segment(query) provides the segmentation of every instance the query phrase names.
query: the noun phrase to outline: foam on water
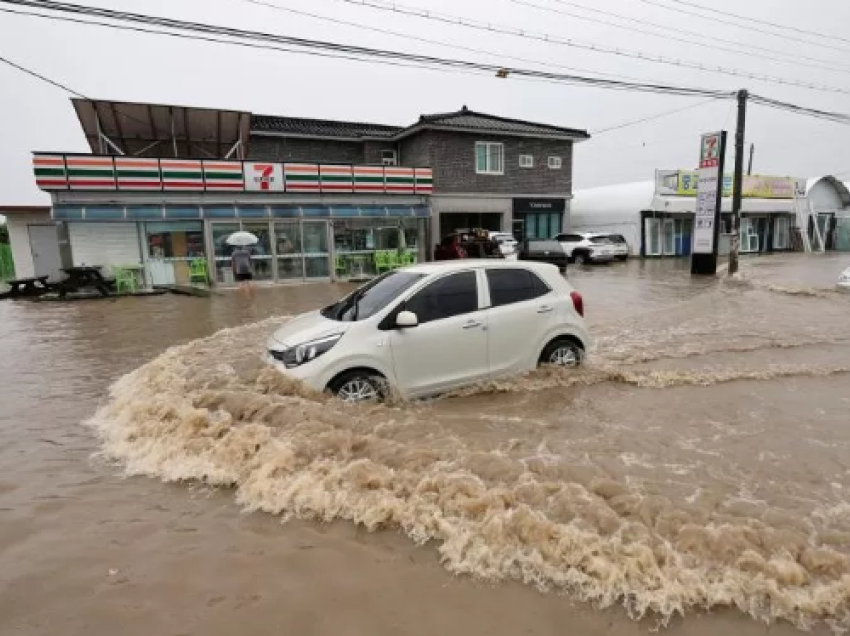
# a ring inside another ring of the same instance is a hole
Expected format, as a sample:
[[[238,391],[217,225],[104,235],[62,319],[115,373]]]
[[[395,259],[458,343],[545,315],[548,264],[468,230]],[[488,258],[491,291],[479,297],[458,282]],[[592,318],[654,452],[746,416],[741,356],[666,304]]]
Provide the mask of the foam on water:
[[[288,380],[259,362],[260,345],[280,319],[231,330],[171,349],[113,384],[108,400],[89,422],[103,441],[102,456],[121,463],[126,474],[234,488],[236,501],[247,510],[320,521],[349,520],[371,530],[398,528],[418,544],[434,543],[447,570],[489,582],[514,580],[606,607],[621,603],[635,618],[651,613],[663,621],[693,609],[732,606],[760,620],[786,619],[804,628],[824,620],[839,630],[850,626],[850,559],[846,552],[850,521],[846,504],[822,505],[810,519],[801,520],[777,504],[771,505],[729,482],[728,471],[710,467],[715,455],[695,448],[693,464],[669,461],[670,491],[654,491],[628,471],[655,471],[653,461],[637,450],[619,449],[620,467],[602,471],[585,448],[574,451],[551,430],[526,440],[517,435],[488,438],[471,430],[476,426],[521,427],[523,418],[470,418],[470,430],[446,425],[427,403],[348,407]],[[775,365],[755,369],[725,368],[677,371],[626,368],[603,349],[592,364],[577,373],[547,368],[520,379],[493,382],[463,393],[548,391],[607,385],[661,389],[787,377],[817,377],[848,373],[847,366]],[[546,428],[530,417],[528,427]]]

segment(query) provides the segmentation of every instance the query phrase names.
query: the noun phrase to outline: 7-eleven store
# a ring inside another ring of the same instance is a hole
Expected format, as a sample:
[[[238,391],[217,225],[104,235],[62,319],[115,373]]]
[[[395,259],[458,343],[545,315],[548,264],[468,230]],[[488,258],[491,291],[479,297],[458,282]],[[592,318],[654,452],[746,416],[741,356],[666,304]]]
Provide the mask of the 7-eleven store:
[[[254,249],[255,279],[265,281],[342,280],[374,275],[377,252],[392,251],[426,261],[429,238],[429,196],[432,191],[431,168],[280,163],[216,159],[146,158],[116,155],[35,153],[33,162],[37,185],[51,194],[63,265],[98,265],[105,268],[140,265],[147,285],[188,284],[192,262],[203,258],[214,283],[233,284],[227,236],[238,230],[249,230],[260,239]]]

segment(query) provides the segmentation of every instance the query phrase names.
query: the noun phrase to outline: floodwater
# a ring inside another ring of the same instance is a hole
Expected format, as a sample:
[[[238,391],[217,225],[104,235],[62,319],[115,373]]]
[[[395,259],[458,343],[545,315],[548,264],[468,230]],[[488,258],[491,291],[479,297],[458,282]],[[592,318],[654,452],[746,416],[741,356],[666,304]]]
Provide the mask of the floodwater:
[[[635,262],[570,271],[570,280],[583,293],[596,347],[583,371],[544,370],[425,403],[347,407],[292,385],[257,361],[266,337],[286,316],[327,303],[347,290],[345,286],[315,285],[260,290],[252,303],[231,292],[212,299],[169,297],[69,303],[0,303],[0,634],[55,636],[293,634],[399,635],[640,634],[664,625],[671,634],[762,633],[828,632],[850,629],[850,297],[832,290],[847,258],[795,255],[744,260],[741,280],[690,280],[686,261]]]

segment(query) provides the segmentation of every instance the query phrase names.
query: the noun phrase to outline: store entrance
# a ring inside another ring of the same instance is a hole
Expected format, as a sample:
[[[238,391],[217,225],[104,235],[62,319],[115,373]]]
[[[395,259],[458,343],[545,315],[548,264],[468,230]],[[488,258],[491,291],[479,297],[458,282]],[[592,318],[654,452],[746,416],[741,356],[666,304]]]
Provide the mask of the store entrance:
[[[502,213],[461,213],[449,212],[440,214],[440,233],[444,236],[461,229],[483,229],[495,231],[502,231]]]

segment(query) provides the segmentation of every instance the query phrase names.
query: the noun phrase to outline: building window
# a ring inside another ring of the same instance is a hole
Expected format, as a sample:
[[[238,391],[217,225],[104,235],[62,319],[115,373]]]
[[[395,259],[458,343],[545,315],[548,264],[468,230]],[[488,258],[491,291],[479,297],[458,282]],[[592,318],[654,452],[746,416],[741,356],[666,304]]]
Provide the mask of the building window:
[[[562,161],[561,157],[551,156],[548,159],[548,165],[549,169],[558,170],[562,168]]]
[[[397,166],[397,155],[395,150],[382,150],[381,156],[382,158],[382,165],[387,166]]]
[[[504,173],[504,147],[502,143],[482,142],[476,142],[475,149],[476,173],[481,174],[487,174],[500,175]]]
[[[519,155],[519,164],[520,168],[533,168],[534,164],[534,160],[532,155]]]

